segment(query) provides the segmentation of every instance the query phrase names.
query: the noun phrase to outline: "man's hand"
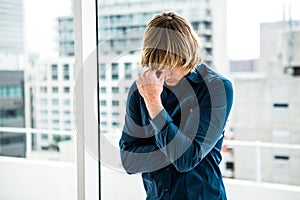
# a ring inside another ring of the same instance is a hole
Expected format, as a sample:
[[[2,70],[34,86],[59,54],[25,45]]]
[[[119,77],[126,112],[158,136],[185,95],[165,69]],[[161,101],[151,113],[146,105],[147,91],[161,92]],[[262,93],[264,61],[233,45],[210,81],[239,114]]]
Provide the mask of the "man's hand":
[[[139,92],[143,98],[146,104],[147,109],[152,119],[163,110],[163,108],[160,96],[163,90],[164,79],[164,75],[162,72],[158,78],[155,71],[153,70],[148,70],[140,75],[136,81]]]

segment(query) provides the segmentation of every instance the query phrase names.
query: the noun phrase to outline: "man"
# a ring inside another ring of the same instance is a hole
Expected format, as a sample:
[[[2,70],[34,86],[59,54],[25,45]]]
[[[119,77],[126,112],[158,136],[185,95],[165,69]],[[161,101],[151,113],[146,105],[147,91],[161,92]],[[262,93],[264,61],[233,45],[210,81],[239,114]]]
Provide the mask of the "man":
[[[144,34],[142,58],[141,65],[149,69],[138,77],[137,81],[131,86],[128,96],[124,129],[119,143],[121,152],[122,165],[128,173],[142,173],[143,181],[147,196],[147,200],[162,200],[166,199],[177,200],[226,200],[226,194],[219,166],[221,159],[221,150],[224,134],[223,130],[232,105],[233,91],[230,81],[208,68],[205,64],[201,64],[201,58],[199,54],[199,43],[188,21],[184,18],[172,12],[156,15],[148,25]]]

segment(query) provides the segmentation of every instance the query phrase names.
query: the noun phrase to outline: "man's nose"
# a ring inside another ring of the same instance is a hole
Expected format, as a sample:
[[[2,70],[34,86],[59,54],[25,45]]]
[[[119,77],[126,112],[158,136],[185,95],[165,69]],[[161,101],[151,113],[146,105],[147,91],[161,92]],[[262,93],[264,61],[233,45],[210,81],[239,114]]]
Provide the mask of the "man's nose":
[[[165,74],[165,79],[167,79],[171,77],[171,72],[170,71],[166,71]]]

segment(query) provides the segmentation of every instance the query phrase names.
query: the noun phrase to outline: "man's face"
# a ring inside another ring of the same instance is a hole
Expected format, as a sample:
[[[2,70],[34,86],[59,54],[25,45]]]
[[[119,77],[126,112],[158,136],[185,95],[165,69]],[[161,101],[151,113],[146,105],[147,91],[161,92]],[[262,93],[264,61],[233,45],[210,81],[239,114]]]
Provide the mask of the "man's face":
[[[164,69],[166,70],[162,70],[160,76],[164,76],[165,84],[169,86],[176,86],[184,76],[188,74],[188,70],[184,69]]]

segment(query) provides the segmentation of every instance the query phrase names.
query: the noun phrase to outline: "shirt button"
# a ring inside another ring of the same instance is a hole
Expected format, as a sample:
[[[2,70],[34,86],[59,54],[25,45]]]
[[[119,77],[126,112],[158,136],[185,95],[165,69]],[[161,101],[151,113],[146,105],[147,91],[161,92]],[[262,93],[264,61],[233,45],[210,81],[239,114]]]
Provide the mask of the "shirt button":
[[[165,169],[168,171],[171,169],[167,168]]]
[[[170,190],[166,188],[166,189],[163,190],[166,192],[168,192]]]

